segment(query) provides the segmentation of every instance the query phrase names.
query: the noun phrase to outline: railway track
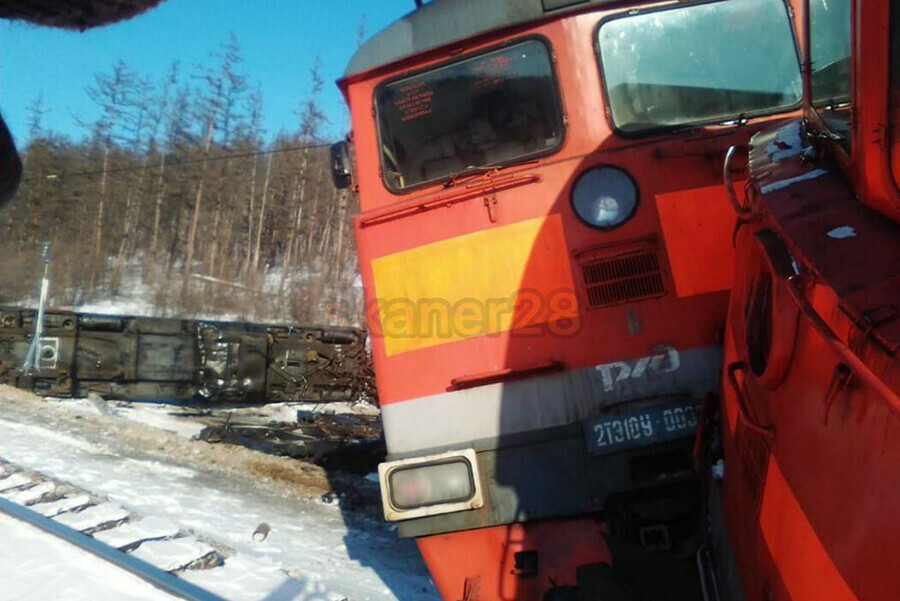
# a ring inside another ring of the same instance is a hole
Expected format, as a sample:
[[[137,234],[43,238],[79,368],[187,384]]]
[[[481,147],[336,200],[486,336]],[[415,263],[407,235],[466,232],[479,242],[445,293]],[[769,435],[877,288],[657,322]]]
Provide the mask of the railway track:
[[[31,470],[24,469],[0,459],[0,514],[38,529],[150,584],[172,597],[189,601],[226,601],[222,597],[190,581],[190,576],[203,572],[200,580],[208,582],[231,577],[224,567],[234,552],[225,545],[195,535],[164,519],[142,516],[126,508],[72,485]]]
[[[354,438],[365,444],[370,435],[356,429],[369,423],[364,414],[344,425],[353,416],[316,411],[310,422],[298,415],[309,407],[295,404],[196,410],[177,406],[79,400],[49,400],[0,385],[0,496],[65,524],[231,601],[431,601],[439,599],[414,545],[400,539],[381,519],[377,485],[363,472],[344,472],[345,458],[327,453],[321,458],[328,470],[291,457],[310,452],[307,443],[321,437]],[[0,591],[9,592],[13,581],[21,601],[59,598],[52,587],[42,585],[41,573],[53,577],[56,569],[79,562],[34,552],[26,565],[15,552],[17,544],[7,533],[0,548]],[[87,595],[75,580],[70,601],[92,601],[97,598],[148,601],[174,598],[112,566],[108,569],[152,596],[136,598],[126,585],[120,595]],[[242,447],[239,438],[265,429],[275,420],[291,431],[291,437],[279,432],[277,441],[290,443],[279,458],[258,449],[255,438]],[[55,544],[51,538],[0,513],[0,526],[26,531],[17,539],[48,538],[51,555],[71,545]],[[194,438],[205,426],[225,444],[213,444]],[[102,574],[104,563],[72,548],[69,554],[98,564]],[[363,447],[353,463],[369,456]],[[31,589],[37,583],[44,587],[36,594]]]

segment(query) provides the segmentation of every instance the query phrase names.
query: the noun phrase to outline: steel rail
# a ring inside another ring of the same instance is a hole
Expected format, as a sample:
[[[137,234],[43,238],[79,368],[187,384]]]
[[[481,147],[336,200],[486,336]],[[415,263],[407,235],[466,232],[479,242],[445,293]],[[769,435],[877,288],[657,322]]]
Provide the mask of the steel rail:
[[[20,521],[36,527],[89,553],[132,574],[165,592],[188,601],[227,601],[221,597],[173,575],[151,564],[105,544],[89,536],[6,499],[0,498],[0,512]]]

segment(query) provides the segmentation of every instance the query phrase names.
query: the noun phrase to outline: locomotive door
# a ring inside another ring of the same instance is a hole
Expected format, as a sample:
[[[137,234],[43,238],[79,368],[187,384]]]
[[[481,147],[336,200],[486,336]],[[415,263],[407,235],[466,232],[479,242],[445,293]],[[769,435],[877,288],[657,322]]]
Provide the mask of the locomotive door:
[[[762,574],[767,572],[760,522],[760,515],[776,439],[779,390],[791,368],[800,313],[788,290],[789,280],[795,273],[793,261],[778,236],[770,229],[755,230],[745,222],[741,222],[736,244],[737,252],[736,276],[729,316],[729,334],[723,383],[723,403],[728,431],[724,436],[725,470],[723,497],[729,534],[736,558],[743,574]],[[748,598],[763,598],[769,592],[762,588],[752,590],[755,585],[761,586],[768,578],[760,578],[756,582],[743,584],[752,587]]]
[[[738,278],[729,316],[731,337],[726,350],[725,384],[723,388],[725,476],[722,485],[728,535],[743,579],[746,598],[800,601],[888,600],[900,597],[900,559],[890,549],[900,535],[900,522],[894,511],[900,500],[895,468],[900,458],[900,426],[877,382],[879,377],[859,359],[860,348],[853,350],[836,334],[853,328],[839,307],[833,290],[812,277],[814,266],[800,274],[784,243],[772,230],[741,228],[738,245]],[[872,362],[876,355],[863,353]]]

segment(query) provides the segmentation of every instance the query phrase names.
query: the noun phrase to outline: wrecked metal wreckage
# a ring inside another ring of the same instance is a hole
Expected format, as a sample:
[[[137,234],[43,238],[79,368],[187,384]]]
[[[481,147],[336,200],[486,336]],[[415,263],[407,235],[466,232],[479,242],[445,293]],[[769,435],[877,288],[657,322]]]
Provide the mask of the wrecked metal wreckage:
[[[269,453],[307,460],[325,466],[363,473],[374,469],[385,453],[381,425],[377,415],[324,413],[317,411],[297,410],[297,419],[280,423],[264,412],[240,411],[240,406],[277,402],[376,402],[373,373],[363,330],[320,326],[286,326],[164,318],[118,316],[46,311],[32,362],[28,359],[39,311],[0,306],[0,382],[47,396],[101,398],[124,401],[162,401],[181,405],[178,416],[205,425],[198,438],[208,442],[236,444]]]
[[[24,370],[38,315],[36,310],[0,307],[0,382],[46,395],[84,397],[93,392],[111,400],[161,400],[186,403],[257,403],[287,401],[344,401],[367,400],[374,403],[374,378],[365,346],[365,333],[358,329],[315,326],[287,326],[177,319],[117,316],[48,311],[43,317],[43,327],[33,364]]]

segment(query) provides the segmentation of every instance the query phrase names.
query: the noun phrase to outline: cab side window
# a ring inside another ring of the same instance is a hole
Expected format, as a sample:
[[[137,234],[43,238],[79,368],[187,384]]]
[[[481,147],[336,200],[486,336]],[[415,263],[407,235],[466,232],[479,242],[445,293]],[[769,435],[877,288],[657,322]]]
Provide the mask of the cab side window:
[[[809,49],[811,64],[811,100],[813,106],[829,130],[841,138],[842,145],[849,153],[850,147],[851,56],[850,0],[809,0],[809,26],[810,32]]]
[[[889,109],[891,148],[891,165],[895,185],[900,189],[900,0],[890,0],[890,54]]]

